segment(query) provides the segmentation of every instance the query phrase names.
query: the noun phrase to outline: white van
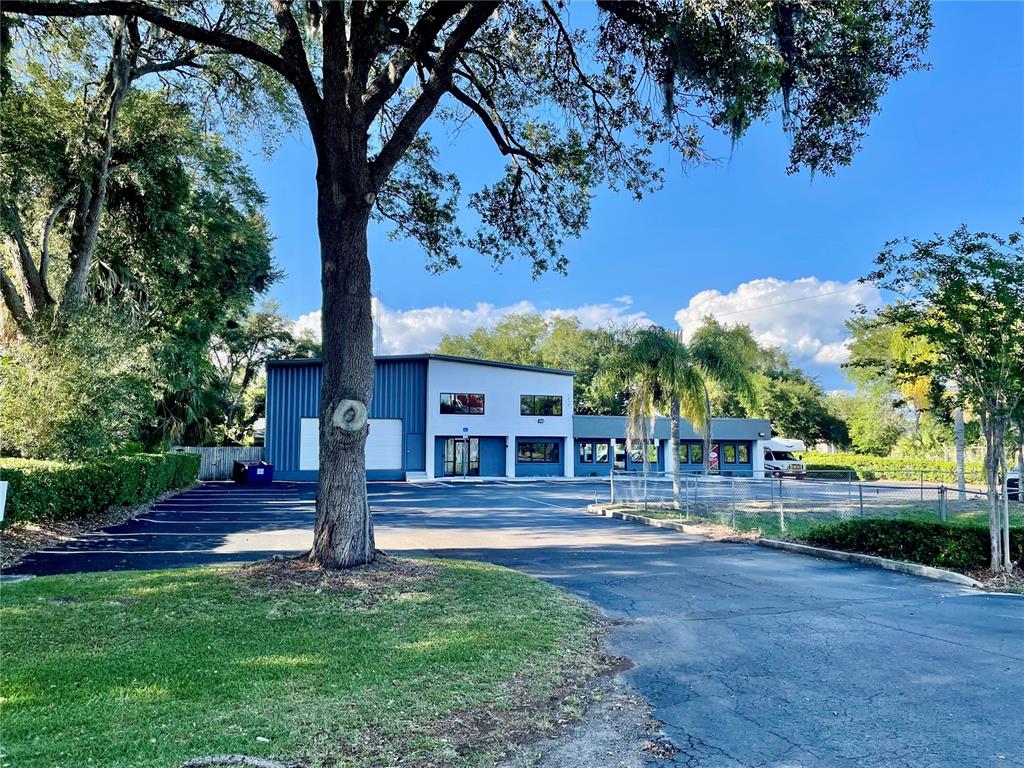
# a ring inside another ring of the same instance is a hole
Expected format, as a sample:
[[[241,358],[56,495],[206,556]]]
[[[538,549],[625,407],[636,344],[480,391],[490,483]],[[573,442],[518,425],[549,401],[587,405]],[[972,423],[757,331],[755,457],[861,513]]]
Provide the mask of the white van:
[[[796,457],[795,452],[806,451],[806,446],[802,440],[774,438],[763,443],[765,477],[782,477],[787,476],[801,478],[806,476],[806,465]]]

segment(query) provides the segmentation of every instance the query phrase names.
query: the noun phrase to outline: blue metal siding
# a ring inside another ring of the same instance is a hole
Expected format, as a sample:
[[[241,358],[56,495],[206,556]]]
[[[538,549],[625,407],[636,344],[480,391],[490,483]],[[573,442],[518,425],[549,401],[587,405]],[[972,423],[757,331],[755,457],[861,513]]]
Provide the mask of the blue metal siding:
[[[305,364],[269,365],[267,371],[267,419],[265,449],[267,460],[274,464],[277,476],[283,479],[293,479],[283,473],[298,473],[300,424],[302,418],[316,418],[319,414],[322,374],[319,360]],[[403,423],[404,465],[401,472],[390,472],[391,476],[403,476],[405,471],[421,471],[425,469],[424,439],[426,420],[426,360],[414,359],[378,360],[376,364],[373,396],[369,418],[401,419]]]
[[[277,478],[286,479],[281,473],[298,472],[300,423],[302,418],[316,418],[319,414],[321,379],[321,368],[318,362],[310,365],[267,366],[267,379],[265,453],[268,462],[274,464]]]

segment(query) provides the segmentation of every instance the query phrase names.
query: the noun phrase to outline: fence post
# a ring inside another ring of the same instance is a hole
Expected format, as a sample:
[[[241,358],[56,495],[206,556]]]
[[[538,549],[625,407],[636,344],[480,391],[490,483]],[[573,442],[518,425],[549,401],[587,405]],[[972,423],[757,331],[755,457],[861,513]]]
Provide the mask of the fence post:
[[[732,508],[731,521],[731,527],[735,528],[736,524],[736,503],[735,482],[735,478],[730,477],[730,482],[731,504]]]
[[[920,471],[920,501],[924,503],[924,471],[922,468]]]
[[[785,525],[785,516],[783,498],[783,478],[779,477],[779,521],[780,533],[785,533],[786,528]]]
[[[943,523],[947,522],[946,493],[946,487],[943,483],[939,488],[939,507],[940,519]]]
[[[615,504],[615,494],[614,469],[612,469],[610,473],[610,504]]]
[[[860,517],[864,517],[863,486],[864,485],[858,483]]]

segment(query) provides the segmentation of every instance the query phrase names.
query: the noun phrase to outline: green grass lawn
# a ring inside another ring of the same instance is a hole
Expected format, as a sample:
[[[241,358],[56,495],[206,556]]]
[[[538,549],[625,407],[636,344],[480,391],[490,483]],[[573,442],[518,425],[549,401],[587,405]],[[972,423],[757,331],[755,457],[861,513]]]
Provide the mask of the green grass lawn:
[[[317,588],[293,584],[270,589],[241,578],[237,569],[223,568],[89,574],[40,578],[4,586],[0,595],[0,765],[22,768],[41,766],[168,767],[198,755],[230,753],[308,760],[310,765],[367,766],[402,765],[477,765],[502,744],[491,743],[456,755],[444,722],[452,713],[485,709],[494,713],[520,705],[527,692],[543,701],[571,669],[581,676],[591,673],[594,619],[589,607],[536,579],[502,568],[467,562],[433,561],[434,573],[375,590]]]

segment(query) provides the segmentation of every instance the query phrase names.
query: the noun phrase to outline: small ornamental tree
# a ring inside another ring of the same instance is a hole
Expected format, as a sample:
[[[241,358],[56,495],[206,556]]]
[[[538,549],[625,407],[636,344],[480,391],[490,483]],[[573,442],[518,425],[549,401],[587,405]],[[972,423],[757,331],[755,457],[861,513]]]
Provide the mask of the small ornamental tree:
[[[372,217],[390,220],[398,232],[418,240],[434,270],[456,265],[463,249],[473,249],[499,262],[521,255],[536,273],[567,268],[561,242],[586,228],[592,196],[601,185],[624,189],[638,198],[662,183],[651,148],[666,143],[688,160],[702,160],[701,136],[705,125],[723,129],[737,140],[752,123],[780,112],[792,139],[790,171],[805,167],[827,174],[850,162],[889,82],[920,66],[930,24],[928,3],[921,0],[838,0],[821,4],[794,0],[638,1],[597,0],[597,14],[588,24],[575,24],[573,4],[557,0],[414,2],[330,2],[279,0],[221,3],[214,15],[206,2],[4,0],[3,12],[32,17],[112,17],[145,36],[147,29],[259,64],[291,89],[305,118],[317,158],[317,212],[321,251],[323,370],[317,513],[311,559],[322,566],[344,568],[374,559],[372,523],[366,497],[364,448],[374,371],[367,227]],[[477,120],[507,162],[500,178],[467,197],[480,225],[470,232],[460,226],[460,180],[438,169],[436,151],[425,128],[432,116],[441,121]]]
[[[926,357],[911,357],[887,362],[901,381],[913,381],[925,375],[955,383],[957,404],[969,406],[980,418],[986,448],[984,466],[988,488],[992,571],[1012,569],[1005,490],[1001,499],[999,478],[1006,475],[1007,434],[1024,401],[1024,242],[1020,233],[1003,236],[960,228],[948,236],[937,236],[931,240],[891,241],[876,259],[877,269],[865,279],[900,295],[900,301],[877,312],[876,322],[901,328],[902,333],[926,343],[933,354]]]

